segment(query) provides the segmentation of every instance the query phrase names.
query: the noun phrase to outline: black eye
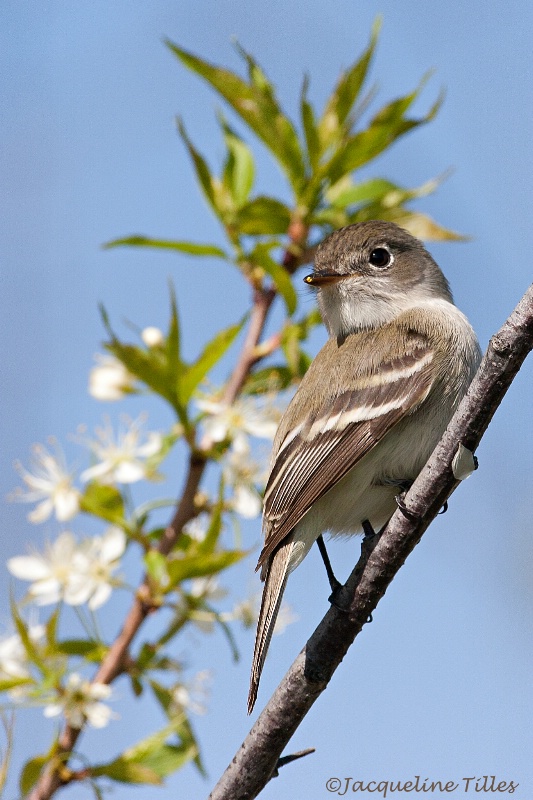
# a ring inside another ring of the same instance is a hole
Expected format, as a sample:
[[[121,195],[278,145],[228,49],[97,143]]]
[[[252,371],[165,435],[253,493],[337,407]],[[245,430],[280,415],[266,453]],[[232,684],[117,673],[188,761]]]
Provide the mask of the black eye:
[[[392,257],[389,251],[384,248],[380,247],[374,249],[371,253],[369,259],[369,263],[375,267],[384,268],[388,266],[392,263]]]

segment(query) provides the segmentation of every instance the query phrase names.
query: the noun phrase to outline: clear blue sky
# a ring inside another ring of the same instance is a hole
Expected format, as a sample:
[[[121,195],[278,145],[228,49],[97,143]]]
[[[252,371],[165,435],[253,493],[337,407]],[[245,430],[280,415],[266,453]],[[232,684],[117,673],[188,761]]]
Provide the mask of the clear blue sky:
[[[456,170],[440,191],[421,206],[445,225],[471,235],[469,243],[431,246],[452,285],[457,302],[471,320],[484,347],[531,282],[533,242],[531,219],[533,110],[531,49],[533,14],[531,2],[395,2],[271,0],[268,4],[239,0],[68,3],[4,0],[0,12],[0,168],[1,172],[0,267],[2,277],[1,546],[3,559],[24,551],[24,542],[55,535],[53,526],[31,527],[26,521],[27,508],[2,501],[17,480],[10,466],[15,458],[27,459],[30,444],[55,433],[64,442],[81,421],[93,426],[106,409],[87,395],[87,374],[103,335],[96,304],[103,300],[113,320],[163,326],[167,318],[167,278],[171,275],[177,288],[188,353],[195,353],[210,334],[239,318],[248,296],[236,277],[216,262],[195,262],[167,254],[99,249],[106,240],[130,233],[223,243],[219,229],[207,212],[175,130],[174,115],[180,112],[200,148],[214,162],[222,157],[211,93],[175,61],[161,41],[165,36],[213,61],[240,68],[230,37],[235,35],[260,61],[277,86],[285,108],[294,113],[303,72],[311,76],[311,99],[321,104],[339,72],[361,51],[376,13],[384,14],[384,27],[373,72],[382,102],[414,87],[427,68],[436,68],[418,108],[425,111],[443,85],[448,94],[437,121],[399,143],[371,172],[414,186],[452,166]],[[516,798],[531,798],[533,559],[530,512],[533,483],[531,402],[533,369],[531,360],[522,370],[480,446],[480,469],[454,496],[448,514],[438,518],[391,588],[324,694],[292,740],[291,751],[314,745],[316,754],[287,768],[261,795],[267,798],[327,798],[326,780],[332,776],[379,780],[408,779],[414,775],[445,780],[488,774],[520,783]],[[115,798],[203,798],[249,730],[245,704],[253,633],[240,635],[241,662],[234,666],[222,637],[189,637],[177,655],[215,670],[209,714],[196,722],[210,779],[204,782],[190,766],[171,779],[166,789],[118,787]],[[287,596],[300,620],[275,640],[265,670],[259,702],[261,706],[327,608],[327,589],[319,560],[311,556],[291,578]],[[164,723],[146,703],[129,710],[125,683],[114,706],[126,722],[83,738],[82,750],[103,759]],[[16,732],[15,765],[48,747],[52,727],[37,711],[21,713]],[[259,179],[265,192],[283,192],[282,180],[261,153]],[[340,576],[355,559],[354,542],[330,547]],[[9,625],[7,572],[4,568],[0,604],[0,632]],[[233,575],[247,590],[254,580],[251,560]],[[149,404],[153,428],[169,423],[158,404]],[[62,793],[65,798],[89,797],[89,791],[76,786]],[[249,546],[258,542],[259,524],[244,529]],[[140,406],[132,400],[125,410],[136,414]]]

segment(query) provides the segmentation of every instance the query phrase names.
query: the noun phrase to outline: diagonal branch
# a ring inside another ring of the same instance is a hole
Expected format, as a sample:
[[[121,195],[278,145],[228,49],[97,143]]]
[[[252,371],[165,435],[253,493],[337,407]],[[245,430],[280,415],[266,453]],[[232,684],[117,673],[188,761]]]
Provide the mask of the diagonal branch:
[[[352,643],[385,593],[387,588],[440,509],[459,483],[453,476],[452,462],[460,443],[473,452],[477,447],[498,406],[533,345],[533,284],[499,332],[492,337],[487,352],[466,396],[463,400],[431,457],[410,490],[405,501],[407,513],[397,510],[382,534],[363,549],[362,555],[343,589],[350,613],[331,607],[285,676],[225,772],[211,793],[209,800],[251,800],[256,797],[273,775],[280,755],[307,713],[325,688]]]

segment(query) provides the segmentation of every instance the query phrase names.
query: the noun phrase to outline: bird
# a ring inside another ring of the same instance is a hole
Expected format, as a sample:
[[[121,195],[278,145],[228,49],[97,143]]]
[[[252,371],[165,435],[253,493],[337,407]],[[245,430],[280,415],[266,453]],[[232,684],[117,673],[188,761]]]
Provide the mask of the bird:
[[[318,304],[329,338],[309,367],[278,425],[263,502],[263,546],[257,566],[264,584],[255,640],[247,711],[251,714],[257,698],[260,677],[289,574],[303,561],[313,544],[328,532],[333,537],[380,530],[396,510],[398,493],[415,479],[436,446],[472,380],[482,356],[477,338],[465,315],[454,304],[448,281],[422,242],[393,222],[374,220],[352,224],[334,231],[317,246],[313,272],[303,280],[318,291]]]

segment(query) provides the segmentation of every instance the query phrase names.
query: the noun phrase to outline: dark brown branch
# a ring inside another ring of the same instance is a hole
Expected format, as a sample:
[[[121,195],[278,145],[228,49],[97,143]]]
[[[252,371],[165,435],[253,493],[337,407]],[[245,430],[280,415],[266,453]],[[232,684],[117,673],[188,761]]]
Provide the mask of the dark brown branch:
[[[397,511],[373,547],[365,547],[362,556],[343,589],[350,613],[331,607],[285,676],[210,796],[210,800],[250,800],[256,797],[271,777],[282,751],[315,701],[326,687],[334,672],[396,574],[446,500],[458,485],[452,473],[451,465],[460,442],[473,452],[477,447],[496,410],[524,360],[533,347],[533,289],[532,285],[499,332],[492,337],[486,354],[470,388],[437,447],[405,499],[409,514]]]

